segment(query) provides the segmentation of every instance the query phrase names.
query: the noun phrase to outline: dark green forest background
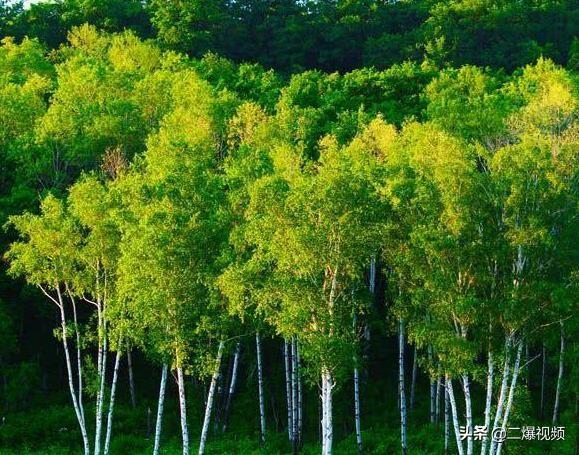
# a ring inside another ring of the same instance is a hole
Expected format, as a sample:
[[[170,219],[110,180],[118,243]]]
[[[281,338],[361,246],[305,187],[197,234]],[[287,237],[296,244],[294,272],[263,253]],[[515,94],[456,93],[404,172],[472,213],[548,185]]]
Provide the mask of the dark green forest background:
[[[262,0],[66,0],[36,3],[26,8],[20,2],[0,0],[0,219],[0,250],[2,258],[21,232],[7,221],[25,211],[38,214],[41,200],[50,194],[63,199],[81,175],[112,175],[129,161],[138,169],[146,149],[153,149],[161,125],[168,125],[181,97],[210,111],[222,156],[239,147],[248,119],[272,119],[267,132],[256,134],[257,151],[276,142],[270,137],[288,135],[303,156],[315,163],[324,152],[323,138],[331,135],[342,148],[363,136],[370,142],[378,118],[400,131],[409,131],[413,124],[428,124],[473,149],[497,150],[517,135],[504,126],[511,114],[530,105],[534,86],[563,87],[549,92],[554,104],[574,105],[561,131],[545,133],[550,138],[577,122],[577,92],[579,84],[579,3],[575,0]],[[20,277],[8,274],[9,257],[0,263],[0,454],[46,453],[82,453],[82,444],[68,395],[65,364],[57,330],[61,317],[40,291]],[[551,425],[562,338],[567,342],[558,423],[568,428],[565,442],[512,442],[503,453],[546,453],[577,454],[577,294],[577,229],[568,238],[570,279],[560,313],[531,322],[538,328],[526,344],[527,367],[521,374],[525,387],[513,418],[516,423]],[[287,434],[286,388],[281,330],[265,330],[263,346],[268,436],[264,446],[260,442],[254,333],[244,325],[229,332],[242,337],[237,390],[227,417],[225,391],[216,399],[222,421],[229,419],[227,432],[210,427],[207,454],[292,453]],[[390,285],[390,252],[377,257],[377,274],[364,318],[373,335],[361,346],[362,422],[365,453],[384,454],[400,453],[400,414],[397,403],[399,374],[396,299]],[[136,346],[131,350],[135,397],[131,399],[126,361],[121,366],[111,453],[151,453],[161,365]],[[408,414],[408,454],[444,454],[443,422],[431,420],[429,338],[418,326],[406,351],[407,395],[412,381],[412,361],[418,354],[415,404]],[[334,391],[334,453],[357,453],[353,413],[353,384],[349,377]],[[319,389],[311,378],[304,390],[304,430],[299,449],[304,453],[319,453]],[[200,432],[209,377],[190,373],[187,377],[189,423],[193,449]],[[181,453],[177,385],[169,375],[162,453]],[[78,312],[86,331],[87,410],[96,394],[94,356],[96,342],[87,329],[96,322],[88,309]],[[484,374],[479,372],[473,393],[477,416],[484,408]],[[226,346],[221,390],[225,390],[231,371],[235,343]],[[178,83],[188,70],[196,74],[193,88]],[[408,133],[400,141],[415,145],[423,140]],[[576,227],[577,193],[568,220]],[[552,105],[545,101],[537,110],[546,112]],[[449,453],[457,453],[451,433]],[[545,294],[542,281],[533,292]],[[570,140],[572,153],[577,153],[577,141]]]

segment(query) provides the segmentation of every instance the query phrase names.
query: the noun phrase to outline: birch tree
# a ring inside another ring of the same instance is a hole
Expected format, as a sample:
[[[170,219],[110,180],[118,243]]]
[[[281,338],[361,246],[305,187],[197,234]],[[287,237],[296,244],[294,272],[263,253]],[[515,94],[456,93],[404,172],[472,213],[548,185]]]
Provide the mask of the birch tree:
[[[158,134],[151,138],[141,164],[125,177],[118,187],[122,203],[123,235],[121,243],[121,283],[124,297],[142,336],[141,344],[147,346],[176,372],[180,407],[180,420],[184,454],[189,452],[189,432],[186,413],[185,381],[186,367],[198,372],[205,362],[208,351],[212,349],[211,340],[217,341],[224,335],[226,315],[221,309],[221,300],[212,292],[215,278],[219,271],[216,264],[227,234],[225,212],[221,209],[223,198],[221,179],[215,165],[221,157],[222,114],[229,102],[217,100],[211,90],[191,71],[179,81],[174,89],[183,95],[173,111],[167,115]]]
[[[36,286],[48,300],[58,307],[60,326],[55,333],[61,341],[64,351],[69,391],[75,414],[80,430],[85,454],[90,454],[90,446],[83,402],[82,362],[80,356],[79,338],[77,338],[76,386],[72,354],[69,345],[70,330],[79,331],[78,323],[71,325],[67,310],[76,314],[73,295],[69,292],[80,268],[77,255],[83,240],[79,225],[75,222],[63,201],[50,195],[42,200],[39,215],[27,214],[11,217],[10,224],[18,233],[20,239],[12,244],[5,257],[11,262],[9,272],[14,276],[22,276],[32,285]]]
[[[320,159],[316,162],[303,161],[295,149],[281,145],[272,151],[274,173],[258,180],[251,186],[250,193],[248,240],[254,244],[253,260],[271,264],[273,272],[265,285],[266,301],[266,317],[286,339],[298,333],[303,359],[321,377],[322,421],[322,453],[332,454],[333,433],[332,424],[332,395],[337,379],[341,377],[340,358],[351,350],[351,313],[356,304],[351,298],[351,290],[354,283],[363,281],[363,269],[370,259],[361,259],[360,251],[367,251],[366,258],[370,258],[381,229],[380,212],[382,205],[375,192],[373,180],[377,174],[376,157],[364,146],[362,138],[345,148],[340,147],[331,136],[320,145]]]

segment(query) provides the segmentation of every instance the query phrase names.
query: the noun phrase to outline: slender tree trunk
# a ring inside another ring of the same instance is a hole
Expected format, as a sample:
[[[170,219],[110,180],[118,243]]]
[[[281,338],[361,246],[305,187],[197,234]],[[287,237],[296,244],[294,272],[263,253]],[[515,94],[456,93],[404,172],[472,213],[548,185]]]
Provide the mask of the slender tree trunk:
[[[542,362],[541,381],[541,385],[540,408],[540,416],[541,420],[544,418],[545,400],[544,401],[545,395],[545,386],[546,364],[547,360],[546,355],[546,346],[543,340],[542,349]]]
[[[564,360],[565,345],[564,332],[564,327],[562,319],[560,322],[560,351],[559,360],[558,375],[556,387],[555,399],[553,412],[552,423],[554,426],[557,423],[560,403],[560,398],[562,382],[563,378]]]
[[[375,256],[372,256],[370,264],[369,283],[369,292],[372,294],[376,293],[375,292],[376,278],[376,260]]]
[[[296,346],[296,338],[297,337],[293,336],[291,342],[291,355],[292,359],[291,378],[292,409],[292,450],[294,454],[297,453],[298,447],[297,445],[298,441],[297,435],[298,431],[297,424],[298,411],[297,406],[298,402],[297,391],[297,363],[296,359],[297,355]]]
[[[405,384],[404,352],[405,348],[404,335],[404,323],[402,318],[400,318],[399,323],[399,398],[400,408],[401,430],[401,449],[403,455],[407,454],[407,412],[406,407]]]
[[[460,429],[458,417],[458,412],[454,395],[453,389],[452,382],[448,374],[445,377],[445,384],[449,399],[452,415],[454,429],[457,446],[458,455],[463,455],[464,451],[461,439],[460,433]]]
[[[507,392],[509,372],[510,366],[510,353],[511,335],[508,335],[506,339],[505,346],[505,359],[503,369],[503,374],[499,396],[493,424],[492,428],[488,429],[491,431],[499,426],[501,419]],[[496,452],[497,445],[495,440],[491,440],[490,449],[490,455],[494,455]]]
[[[164,364],[162,368],[162,374],[160,384],[156,422],[155,433],[155,437],[153,455],[158,455],[160,447],[160,440],[162,428],[162,424],[164,405],[165,394],[167,378],[168,370],[168,365]]]
[[[260,416],[260,438],[262,445],[265,441],[266,431],[265,402],[264,401],[263,378],[262,361],[261,341],[259,332],[256,332],[256,351],[257,363],[258,385],[259,402]]]
[[[111,388],[109,406],[107,420],[107,426],[105,440],[104,451],[104,455],[108,455],[109,454],[113,420],[116,390],[117,381],[118,377],[118,373],[122,351],[119,348],[116,355],[112,381]]]
[[[235,392],[238,370],[239,359],[241,346],[239,342],[236,345],[233,362],[232,378],[230,384],[224,413],[223,418],[223,424],[222,431],[225,432],[227,427],[232,399]]]
[[[464,374],[462,378],[463,388],[465,400],[465,410],[467,433],[468,437],[467,438],[467,455],[473,455],[473,432],[472,407],[472,403],[470,389],[470,381],[468,375]]]
[[[435,422],[435,402],[436,396],[435,398],[436,388],[436,383],[434,380],[430,379],[429,389],[430,397],[430,421],[433,425]]]
[[[136,398],[134,380],[132,361],[132,353],[130,349],[127,352],[128,375],[129,377],[129,388],[131,403],[133,408],[137,407],[136,406]]]
[[[440,375],[437,379],[436,384],[436,389],[435,410],[435,422],[438,428],[440,417],[440,401],[441,383],[441,379]]]
[[[189,438],[187,422],[186,407],[186,403],[185,386],[182,367],[178,367],[177,370],[178,392],[179,396],[180,416],[182,439],[182,451],[183,455],[189,455]]]
[[[228,364],[226,369],[224,373],[218,376],[217,388],[217,392],[214,406],[215,410],[214,419],[214,432],[217,433],[222,417],[226,400],[227,393],[229,389],[229,385],[231,381],[233,369],[233,358],[231,355],[228,360]]]
[[[101,337],[102,341],[102,346],[100,349],[100,356],[101,360],[100,364],[99,381],[99,389],[97,395],[96,415],[95,422],[95,432],[94,455],[99,455],[101,450],[102,428],[105,387],[106,377],[108,348],[107,344],[106,321],[104,314],[104,308],[101,314],[100,322],[102,333]]]
[[[303,400],[302,391],[301,370],[300,353],[299,344],[299,340],[296,339],[296,359],[295,359],[297,366],[297,396],[298,400],[297,409],[298,414],[297,419],[298,422],[297,427],[297,435],[298,447],[300,447],[302,439],[303,415]]]
[[[354,411],[356,438],[357,445],[359,454],[362,452],[362,443],[361,424],[360,401],[360,380],[358,363],[358,359],[356,355],[353,356],[354,370]],[[357,330],[357,316],[358,315],[354,314],[353,319],[353,331],[355,336]]]
[[[444,447],[444,451],[445,455],[448,455],[449,447],[450,425],[450,404],[448,391],[446,385],[446,380],[445,378],[444,394],[445,400],[444,398],[445,407],[444,405],[445,420]]]
[[[67,327],[64,309],[64,302],[61,295],[60,288],[57,286],[58,299],[61,318],[62,338],[62,342],[65,355],[65,360],[67,372],[70,393],[78,423],[80,428],[83,441],[84,451],[85,455],[90,455],[90,450],[88,436],[84,419],[77,397],[75,389],[70,355],[68,346],[67,335]]]
[[[492,394],[494,375],[494,362],[492,352],[489,348],[488,356],[487,385],[484,416],[485,417],[484,424],[485,428],[487,429],[487,433],[483,435],[483,438],[481,448],[481,455],[486,455],[487,448],[488,444],[488,433],[493,430],[489,428],[490,424],[490,420],[492,400]]]
[[[362,443],[361,425],[360,408],[360,402],[359,379],[359,371],[357,365],[354,369],[354,400],[355,422],[356,438],[358,450],[361,454],[363,448]]]
[[[224,343],[222,340],[219,345],[217,355],[215,369],[211,381],[208,394],[203,426],[200,441],[199,451],[198,454],[203,455],[205,450],[206,441],[210,423],[211,411],[213,404],[214,397],[220,370],[223,349],[224,347]]]
[[[324,418],[323,427],[323,448],[322,455],[332,455],[333,435],[332,406],[332,390],[334,385],[332,376],[327,370],[323,370],[322,375],[322,381],[324,393],[323,396],[324,397],[322,405]]]
[[[84,409],[83,402],[83,384],[82,361],[81,351],[80,334],[78,323],[76,305],[75,299],[70,292],[68,292],[70,299],[72,303],[74,323],[75,325],[76,349],[77,359],[77,368],[78,390],[78,403],[80,411],[81,416],[86,429],[86,422]]]
[[[410,400],[410,408],[411,412],[414,408],[415,398],[415,391],[417,376],[417,349],[416,345],[414,346],[413,355],[412,375],[411,379]]]
[[[322,455],[326,454],[326,408],[325,404],[326,396],[326,385],[322,377],[321,384],[321,414],[322,416],[320,429],[321,427]]]
[[[518,348],[515,361],[508,398],[501,427],[504,434],[508,424],[508,420],[510,412],[514,398],[514,394],[516,389],[517,378],[519,373],[520,363],[523,345],[522,339],[521,341],[520,340]],[[496,454],[500,455],[501,451],[503,447],[504,443],[499,443],[497,446]]]
[[[293,428],[292,421],[293,423],[292,410],[293,409],[292,402],[291,383],[290,362],[291,364],[290,357],[289,346],[287,340],[284,339],[284,362],[285,366],[286,388],[287,415],[288,425],[288,437],[290,442],[293,441],[293,434],[292,432]]]

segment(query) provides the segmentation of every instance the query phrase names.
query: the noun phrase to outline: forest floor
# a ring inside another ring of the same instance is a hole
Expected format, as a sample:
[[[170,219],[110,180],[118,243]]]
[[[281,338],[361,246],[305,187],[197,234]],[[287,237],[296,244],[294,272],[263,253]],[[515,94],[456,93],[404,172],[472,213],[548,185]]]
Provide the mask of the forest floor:
[[[74,455],[82,453],[79,434],[71,407],[64,404],[50,404],[42,408],[36,408],[7,415],[0,427],[0,455]],[[248,409],[249,400],[240,395],[237,410],[233,413],[227,433],[211,432],[206,451],[208,455],[278,455],[291,453],[286,431],[272,429],[267,436],[267,443],[260,448],[257,427],[257,417]],[[133,455],[153,453],[154,410],[147,424],[147,404],[142,404],[134,409],[126,403],[121,403],[115,414],[111,454]],[[399,428],[396,414],[389,412],[381,415],[366,416],[366,423],[363,435],[365,454],[386,455],[399,453]],[[425,424],[427,409],[417,409],[409,430],[408,437],[409,455],[444,454],[444,425]],[[563,416],[567,424],[566,440],[561,442],[513,441],[503,453],[507,455],[521,454],[528,455],[550,454],[569,455],[574,453],[575,437],[570,413]],[[175,404],[169,403],[166,409],[163,424],[162,455],[176,455],[181,453],[178,413]],[[336,455],[357,454],[354,432],[343,424],[344,420],[338,414],[334,451]],[[304,455],[320,454],[320,448],[313,418],[305,432],[303,446],[300,453]],[[201,415],[196,415],[195,409],[191,409],[189,425],[192,453],[196,452]],[[455,453],[454,434],[450,433],[450,454]]]

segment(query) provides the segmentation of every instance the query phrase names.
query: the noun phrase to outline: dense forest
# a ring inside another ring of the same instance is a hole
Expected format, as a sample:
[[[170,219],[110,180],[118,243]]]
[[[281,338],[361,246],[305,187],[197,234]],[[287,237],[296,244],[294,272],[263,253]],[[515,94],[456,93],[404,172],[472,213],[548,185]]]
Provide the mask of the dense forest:
[[[318,454],[577,454],[579,445],[578,309],[579,293],[579,5],[577,0],[67,0],[32,3],[0,1],[0,454]]]

